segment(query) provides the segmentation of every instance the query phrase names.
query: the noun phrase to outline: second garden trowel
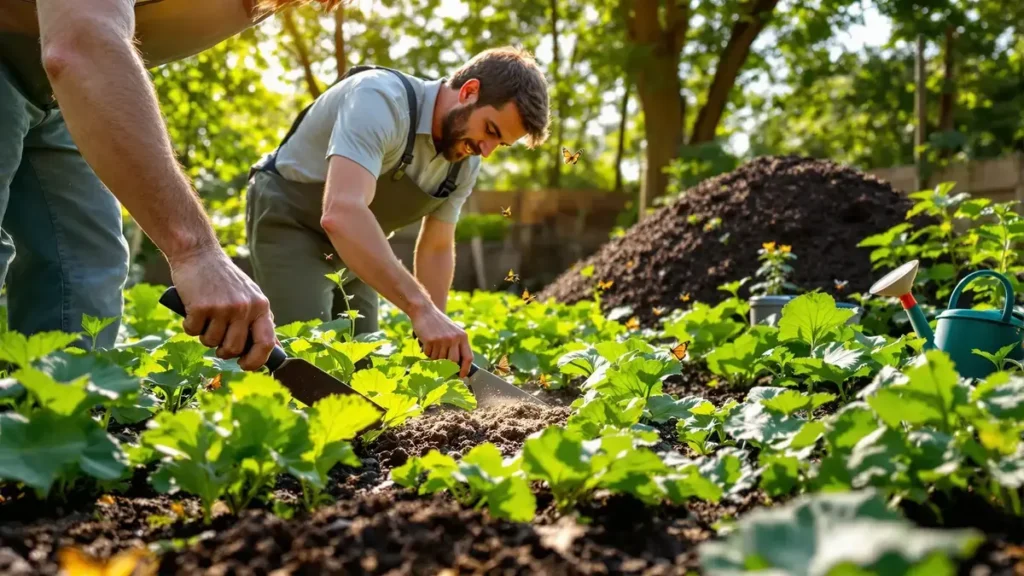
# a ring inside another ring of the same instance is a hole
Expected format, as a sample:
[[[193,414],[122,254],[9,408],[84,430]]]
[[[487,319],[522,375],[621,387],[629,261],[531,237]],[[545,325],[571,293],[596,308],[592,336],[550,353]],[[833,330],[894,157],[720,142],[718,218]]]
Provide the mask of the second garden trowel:
[[[362,396],[386,413],[385,409],[372,400],[304,359],[289,357],[280,346],[275,346],[265,364],[272,376],[288,388],[293,397],[307,405],[311,405],[317,401],[332,394],[352,394]],[[186,315],[186,310],[174,286],[170,286],[159,299],[161,304],[183,317]],[[250,333],[243,354],[248,351],[252,344],[252,338]]]

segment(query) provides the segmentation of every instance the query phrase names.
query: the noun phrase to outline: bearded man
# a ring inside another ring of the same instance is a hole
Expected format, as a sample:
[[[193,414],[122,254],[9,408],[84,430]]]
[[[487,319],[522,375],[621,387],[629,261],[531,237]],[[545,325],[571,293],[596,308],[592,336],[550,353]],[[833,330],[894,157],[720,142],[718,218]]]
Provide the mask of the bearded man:
[[[546,141],[550,119],[547,82],[532,56],[519,49],[505,47],[483,51],[454,71],[449,79],[425,79],[373,65],[355,67],[299,114],[280,146],[252,167],[247,206],[247,236],[256,281],[267,296],[277,322],[331,320],[335,285],[326,275],[343,266],[353,274],[343,288],[360,315],[355,328],[361,334],[378,330],[378,294],[406,313],[427,357],[449,360],[461,365],[460,376],[467,377],[473,357],[466,333],[444,313],[454,271],[455,226],[480,171],[480,157],[489,157],[498,146],[509,146],[524,138],[531,149]],[[406,269],[387,242],[389,233],[421,220],[412,274]]]
[[[167,258],[172,277],[187,312],[182,328],[225,359],[238,357],[242,369],[258,370],[267,360],[276,340],[268,301],[255,284],[225,254],[196,194],[175,158],[146,68],[189,57],[253,26],[281,8],[302,0],[0,0],[0,287],[6,282],[10,328],[26,334],[52,330],[81,333],[83,315],[120,319],[129,264],[119,201]],[[96,345],[109,348],[115,341],[121,322],[115,321],[97,336]],[[244,348],[250,331],[255,342],[247,353]],[[317,0],[329,9],[339,0]]]

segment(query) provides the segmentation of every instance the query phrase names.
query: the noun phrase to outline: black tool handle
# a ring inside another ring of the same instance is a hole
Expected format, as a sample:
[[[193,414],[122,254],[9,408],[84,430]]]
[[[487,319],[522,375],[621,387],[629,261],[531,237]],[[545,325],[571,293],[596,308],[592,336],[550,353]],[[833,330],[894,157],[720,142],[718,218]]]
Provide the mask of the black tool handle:
[[[186,317],[186,311],[183,303],[175,287],[171,285],[163,294],[159,300],[161,304],[183,317]],[[278,368],[288,358],[286,352],[279,346],[275,345],[265,365],[272,372]],[[253,341],[251,332],[249,332],[245,346],[241,355],[245,355],[250,350],[253,345]],[[204,327],[204,332],[208,325],[209,321]]]

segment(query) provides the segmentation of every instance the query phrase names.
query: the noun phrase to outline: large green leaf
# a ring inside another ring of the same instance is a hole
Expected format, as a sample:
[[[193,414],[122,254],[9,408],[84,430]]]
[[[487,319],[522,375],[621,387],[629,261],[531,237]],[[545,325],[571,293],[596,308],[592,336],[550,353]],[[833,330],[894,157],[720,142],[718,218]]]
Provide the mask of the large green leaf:
[[[796,339],[805,342],[813,349],[825,342],[829,335],[845,324],[853,315],[855,311],[837,307],[833,298],[828,294],[818,292],[799,295],[784,306],[779,324],[779,341]]]
[[[612,426],[618,428],[627,428],[639,422],[641,416],[644,409],[644,401],[640,398],[616,401],[609,398],[589,393],[585,398],[583,404],[567,419],[566,428],[576,432],[583,438],[588,439],[598,437],[605,426]]]
[[[37,333],[27,337],[18,332],[9,331],[0,333],[0,360],[12,363],[23,368],[29,367],[34,361],[56,351],[63,349],[77,340],[79,336],[78,334],[70,334],[59,331],[50,331]]]
[[[877,391],[874,396],[868,398],[868,403],[890,427],[898,427],[902,421],[914,425],[929,424],[948,431],[954,423],[955,417],[954,405],[965,396],[962,390],[958,390],[958,376],[948,355],[940,350],[930,350],[919,357],[905,372],[908,377],[906,384],[901,385],[895,384]]]
[[[65,417],[48,410],[39,410],[33,413],[31,420],[15,413],[0,413],[0,478],[23,482],[43,496],[47,493],[64,468],[75,463],[89,445],[89,440],[82,426],[78,425],[74,418]]]
[[[571,351],[561,356],[556,363],[562,374],[588,377],[594,373],[600,368],[609,364],[608,360],[601,356],[600,352],[595,347],[589,347],[584,349]]]
[[[757,566],[765,574],[786,574],[792,576],[824,576],[854,567],[880,574],[903,574],[919,563],[930,561],[932,553],[950,557],[969,556],[984,539],[976,530],[939,530],[919,528],[885,507],[885,499],[873,490],[841,493],[825,493],[801,497],[784,505],[754,510],[740,519],[734,531],[723,541],[711,541],[700,545],[699,553],[702,570],[710,576],[735,575]]]
[[[725,421],[724,430],[737,442],[748,441],[760,446],[769,446],[784,441],[801,429],[805,420],[780,414],[767,408],[763,401],[772,399],[788,390],[780,387],[754,387],[748,394],[747,399]]]
[[[110,399],[116,399],[122,396],[139,391],[141,386],[140,379],[126,373],[124,369],[110,361],[93,355],[75,355],[62,352],[56,352],[39,361],[38,366],[41,371],[47,373],[57,382],[70,382],[88,374],[91,385],[105,392],[104,396]]]
[[[1001,419],[1008,419],[1016,421],[1024,420],[1024,378],[1004,372],[996,372],[977,385],[972,394],[972,399],[979,402],[994,416]]]
[[[103,396],[89,390],[88,376],[83,376],[72,382],[62,384],[54,381],[48,374],[33,368],[24,368],[12,374],[14,378],[20,382],[32,395],[40,406],[64,416],[81,413],[103,402]]]
[[[714,405],[702,398],[695,396],[689,396],[678,399],[666,394],[651,395],[647,400],[645,410],[645,418],[656,423],[664,423],[673,418],[684,420],[698,414],[708,415],[714,412]]]
[[[560,427],[551,426],[525,440],[522,451],[523,457],[522,468],[531,479],[543,480],[549,485],[557,503],[561,506],[571,505],[575,498],[575,494],[593,475],[591,463],[592,452],[584,449],[583,442]]]

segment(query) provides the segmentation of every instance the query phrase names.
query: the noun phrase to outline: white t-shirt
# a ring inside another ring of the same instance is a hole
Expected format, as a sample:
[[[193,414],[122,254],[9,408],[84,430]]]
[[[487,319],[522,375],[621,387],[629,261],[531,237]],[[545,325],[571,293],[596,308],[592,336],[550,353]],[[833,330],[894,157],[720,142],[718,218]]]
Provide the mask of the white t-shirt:
[[[368,70],[353,75],[334,85],[321,95],[311,107],[293,135],[277,153],[275,165],[280,174],[288,179],[300,182],[325,182],[330,156],[337,155],[345,157],[361,165],[376,178],[398,165],[407,142],[410,120],[407,92],[400,78],[386,70]],[[421,79],[406,75],[415,91],[418,105],[418,117],[412,163],[406,167],[406,174],[424,191],[433,194],[444,180],[451,165],[435,148],[431,134],[434,106],[442,81]],[[432,213],[433,217],[445,222],[457,223],[462,206],[472,190],[480,170],[480,157],[472,156],[465,160],[456,182],[456,187],[447,200]]]

